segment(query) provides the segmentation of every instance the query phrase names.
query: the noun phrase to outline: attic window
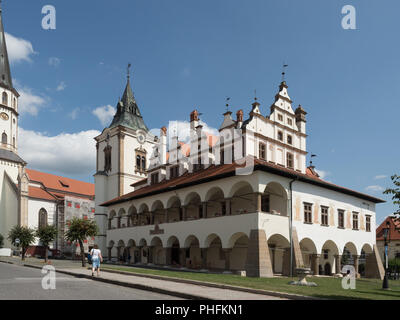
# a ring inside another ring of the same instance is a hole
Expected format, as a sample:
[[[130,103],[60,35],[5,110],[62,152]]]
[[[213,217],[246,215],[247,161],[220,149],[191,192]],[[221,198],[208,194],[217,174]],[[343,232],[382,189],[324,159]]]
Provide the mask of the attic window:
[[[69,185],[65,182],[61,180],[59,180],[59,181],[62,186],[62,187],[67,188],[69,188]]]

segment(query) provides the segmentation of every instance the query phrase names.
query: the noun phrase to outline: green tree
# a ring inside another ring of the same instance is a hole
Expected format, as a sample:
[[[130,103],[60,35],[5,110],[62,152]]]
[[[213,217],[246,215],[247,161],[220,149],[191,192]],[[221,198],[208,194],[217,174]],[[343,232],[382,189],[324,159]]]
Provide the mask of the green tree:
[[[2,248],[4,244],[4,239],[3,235],[0,234],[0,248]]]
[[[392,175],[394,176],[391,176],[391,180],[392,180],[395,187],[386,189],[383,193],[386,194],[392,194],[392,196],[393,204],[398,206],[397,211],[393,212],[396,214],[400,214],[400,176],[396,175]]]
[[[22,260],[25,260],[25,254],[27,249],[35,240],[35,230],[24,226],[20,226],[16,225],[9,231],[8,238],[14,246],[21,246],[22,250]],[[16,239],[19,239],[19,244],[16,243]]]
[[[36,232],[36,235],[39,239],[42,244],[45,248],[45,262],[49,261],[48,260],[48,252],[49,244],[54,241],[57,235],[57,230],[56,226],[52,225],[48,225],[38,229]]]
[[[81,219],[74,217],[71,221],[69,228],[65,234],[65,239],[72,242],[77,241],[79,244],[81,253],[82,265],[84,267],[86,266],[85,259],[85,254],[84,250],[83,241],[87,239],[88,237],[92,237],[96,236],[98,232],[98,228],[95,221]]]

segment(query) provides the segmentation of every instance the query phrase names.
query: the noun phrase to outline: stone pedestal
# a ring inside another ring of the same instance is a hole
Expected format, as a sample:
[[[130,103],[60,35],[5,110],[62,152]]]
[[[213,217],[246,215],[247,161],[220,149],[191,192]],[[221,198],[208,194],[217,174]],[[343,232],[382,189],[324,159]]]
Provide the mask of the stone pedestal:
[[[246,275],[250,277],[273,277],[273,274],[271,261],[265,232],[266,231],[258,229],[254,229],[250,231],[250,235],[247,253],[246,266]]]

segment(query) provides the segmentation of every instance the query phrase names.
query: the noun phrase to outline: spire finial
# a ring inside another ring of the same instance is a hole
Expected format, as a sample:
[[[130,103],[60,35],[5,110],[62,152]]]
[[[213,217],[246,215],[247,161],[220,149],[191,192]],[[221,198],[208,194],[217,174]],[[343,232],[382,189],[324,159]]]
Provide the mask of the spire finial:
[[[128,82],[130,79],[130,69],[131,65],[132,64],[128,63],[127,70],[127,78]]]
[[[257,92],[255,88],[254,91],[254,100],[257,101]]]
[[[310,165],[308,166],[313,167],[312,158],[318,156],[315,154],[311,154],[310,161]]]
[[[228,113],[229,109],[229,103],[230,97],[227,97],[226,100],[226,110]]]
[[[285,76],[286,72],[285,74],[285,68],[288,67],[288,64],[285,64],[285,62],[283,62],[282,75],[282,82],[286,81],[285,80]]]

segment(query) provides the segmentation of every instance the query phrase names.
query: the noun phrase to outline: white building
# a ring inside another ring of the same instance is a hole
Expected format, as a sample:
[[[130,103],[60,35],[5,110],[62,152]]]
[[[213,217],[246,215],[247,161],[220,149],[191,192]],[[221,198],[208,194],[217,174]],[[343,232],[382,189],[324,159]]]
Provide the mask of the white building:
[[[255,98],[248,119],[243,120],[243,111],[239,109],[234,120],[229,111],[224,114],[218,137],[207,134],[199,123],[198,113],[195,109],[190,115],[191,140],[190,145],[178,141],[178,137],[173,137],[167,151],[167,129],[163,127],[158,138],[148,133],[128,81],[122,100],[118,102],[117,112],[111,125],[97,137],[97,171],[95,175],[96,200],[96,219],[102,232],[96,240],[108,258],[130,257],[129,263],[143,263],[201,269],[228,271],[246,271],[247,275],[267,277],[277,274],[290,275],[290,267],[310,266],[315,274],[332,274],[340,272],[342,261],[351,261],[359,271],[359,263],[365,263],[365,277],[383,277],[383,271],[375,240],[375,206],[383,200],[332,184],[321,179],[312,167],[306,167],[306,113],[301,106],[293,110],[287,84],[283,81],[268,114]]]
[[[39,225],[54,224],[58,226],[59,235],[52,248],[60,250],[65,253],[75,252],[74,244],[65,244],[63,237],[65,229],[68,223],[69,203],[80,206],[72,213],[76,216],[93,218],[94,212],[94,185],[80,181],[33,170],[27,169],[27,164],[18,154],[18,105],[19,94],[13,86],[4,32],[2,13],[0,8],[0,63],[0,132],[1,139],[0,150],[0,234],[4,236],[4,247],[12,247],[7,237],[8,233],[13,226],[18,225],[27,226],[36,230]],[[28,254],[41,254],[35,247],[39,244],[37,240],[33,247],[29,249]],[[90,245],[90,238],[86,245]]]

